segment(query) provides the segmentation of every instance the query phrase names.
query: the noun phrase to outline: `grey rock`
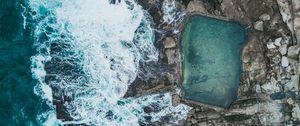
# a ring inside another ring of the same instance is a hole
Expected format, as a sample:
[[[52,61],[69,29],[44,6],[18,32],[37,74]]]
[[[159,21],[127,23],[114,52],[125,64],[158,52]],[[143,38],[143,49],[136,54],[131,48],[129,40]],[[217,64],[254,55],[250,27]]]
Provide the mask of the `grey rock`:
[[[276,47],[273,42],[268,42],[267,44],[267,48],[270,49],[272,49],[276,48]]]
[[[285,56],[283,56],[281,62],[282,67],[287,67],[289,64],[288,58]]]
[[[258,18],[263,21],[267,21],[270,20],[270,15],[266,14],[263,14]]]
[[[277,46],[281,46],[282,37],[278,37],[280,38],[275,39],[274,44]]]
[[[285,44],[281,46],[280,45],[279,51],[281,54],[282,55],[286,55],[287,53],[287,45]]]
[[[263,31],[263,21],[258,21],[254,23],[254,29],[261,31]]]

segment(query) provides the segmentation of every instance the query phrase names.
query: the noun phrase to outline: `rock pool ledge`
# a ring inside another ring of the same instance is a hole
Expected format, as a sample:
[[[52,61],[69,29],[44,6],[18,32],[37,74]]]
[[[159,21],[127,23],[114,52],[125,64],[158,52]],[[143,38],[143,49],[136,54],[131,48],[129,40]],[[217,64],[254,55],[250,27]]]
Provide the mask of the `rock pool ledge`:
[[[182,87],[184,90],[184,99],[224,108],[228,108],[233,101],[236,100],[238,86],[240,81],[240,76],[242,72],[241,53],[246,41],[246,27],[235,22],[227,21],[205,16],[195,15],[190,16],[185,24],[181,38],[181,53],[184,58],[182,65]]]

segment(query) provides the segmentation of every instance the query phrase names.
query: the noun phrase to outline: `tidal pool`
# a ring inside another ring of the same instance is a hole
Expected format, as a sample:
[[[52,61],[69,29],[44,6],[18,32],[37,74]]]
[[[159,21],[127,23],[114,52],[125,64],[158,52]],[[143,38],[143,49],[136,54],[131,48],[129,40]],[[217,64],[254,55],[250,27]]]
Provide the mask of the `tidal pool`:
[[[189,100],[220,107],[227,108],[235,100],[241,72],[241,51],[246,39],[246,31],[245,26],[232,22],[220,20],[213,18],[201,16],[192,16],[186,25],[182,36],[181,45],[182,54],[184,59],[182,64],[183,72],[183,81],[184,97]]]

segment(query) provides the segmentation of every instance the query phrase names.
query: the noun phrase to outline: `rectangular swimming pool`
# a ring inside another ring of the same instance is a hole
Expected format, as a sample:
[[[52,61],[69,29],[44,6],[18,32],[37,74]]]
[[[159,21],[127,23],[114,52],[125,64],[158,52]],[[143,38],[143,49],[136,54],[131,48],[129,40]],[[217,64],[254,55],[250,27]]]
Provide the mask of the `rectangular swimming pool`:
[[[185,27],[181,42],[181,47],[182,55],[184,59],[182,64],[184,97],[189,100],[196,101],[202,103],[225,108],[229,107],[230,105],[236,98],[237,89],[239,84],[241,71],[241,51],[246,40],[246,31],[245,26],[232,22],[201,16],[191,16]]]

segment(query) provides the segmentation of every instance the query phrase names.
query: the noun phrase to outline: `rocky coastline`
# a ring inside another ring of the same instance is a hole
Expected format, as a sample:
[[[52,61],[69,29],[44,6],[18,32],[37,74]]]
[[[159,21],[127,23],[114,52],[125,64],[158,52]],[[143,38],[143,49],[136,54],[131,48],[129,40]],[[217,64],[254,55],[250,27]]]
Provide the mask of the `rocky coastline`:
[[[160,52],[159,61],[150,71],[158,74],[159,78],[152,78],[145,80],[138,77],[127,93],[127,96],[133,96],[170,91],[175,92],[173,98],[173,105],[180,103],[184,103],[194,108],[189,114],[187,121],[183,120],[179,125],[186,126],[227,125],[295,125],[300,124],[300,112],[298,95],[299,89],[299,62],[300,40],[300,17],[299,12],[300,2],[284,0],[206,0],[176,0],[174,10],[177,15],[184,13],[184,15],[176,21],[169,23],[164,21],[164,13],[162,7],[165,1],[172,2],[172,0],[137,0],[149,13],[153,17],[154,23],[158,38],[156,44]],[[223,20],[237,22],[246,26],[248,33],[248,40],[242,52],[242,62],[243,70],[237,94],[238,99],[227,109],[220,108],[185,100],[182,93],[176,94],[181,85],[181,63],[182,57],[180,51],[180,44],[181,34],[189,17],[195,15],[199,15],[211,17]],[[274,94],[287,94],[290,92],[296,92],[295,95],[285,95],[281,97],[273,98]],[[153,125],[168,125],[163,122],[159,122]]]
[[[300,2],[293,0],[192,0],[136,0],[153,18],[156,40],[155,45],[159,52],[159,62],[141,63],[139,75],[127,91],[125,97],[138,97],[143,95],[167,92],[172,92],[173,96],[173,105],[175,106],[182,102],[194,108],[189,113],[187,120],[183,120],[178,124],[168,124],[163,120],[150,125],[207,126],[205,125],[300,125],[299,88],[300,56],[299,58],[300,44]],[[217,19],[235,22],[245,25],[248,32],[248,40],[242,51],[242,70],[240,82],[237,94],[238,99],[227,109],[212,106],[199,103],[184,99],[184,95],[181,89],[182,73],[181,63],[183,59],[181,53],[180,44],[182,32],[190,16],[198,15],[212,17]],[[64,110],[63,102],[59,101],[59,97],[54,97],[54,103],[57,107],[58,119],[72,120]],[[71,98],[65,97],[65,102]],[[168,14],[169,18],[171,15],[172,20],[165,16]],[[167,10],[163,7],[169,7]]]

